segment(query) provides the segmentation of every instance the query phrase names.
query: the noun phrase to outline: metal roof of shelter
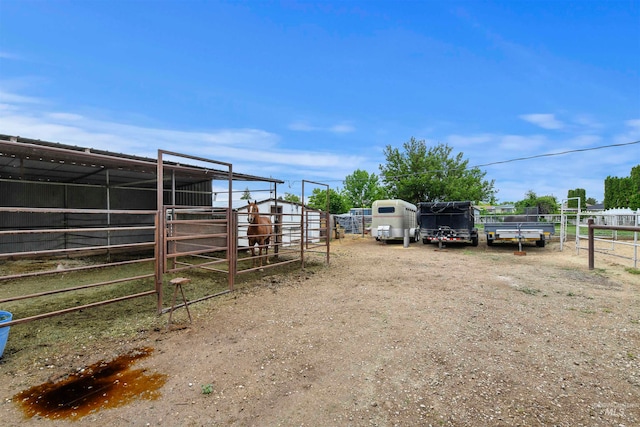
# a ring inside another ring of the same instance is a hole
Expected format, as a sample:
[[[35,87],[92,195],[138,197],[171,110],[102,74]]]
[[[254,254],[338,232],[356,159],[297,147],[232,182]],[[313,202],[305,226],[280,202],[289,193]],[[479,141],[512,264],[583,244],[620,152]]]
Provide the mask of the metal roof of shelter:
[[[0,134],[0,179],[7,180],[95,185],[104,185],[107,171],[109,185],[116,186],[134,185],[138,187],[156,188],[157,159],[143,157],[57,143]],[[229,179],[229,171],[186,164],[183,162],[164,162],[165,167],[174,171],[177,186],[204,181]],[[282,180],[232,172],[231,179],[235,181],[253,181],[283,184]]]

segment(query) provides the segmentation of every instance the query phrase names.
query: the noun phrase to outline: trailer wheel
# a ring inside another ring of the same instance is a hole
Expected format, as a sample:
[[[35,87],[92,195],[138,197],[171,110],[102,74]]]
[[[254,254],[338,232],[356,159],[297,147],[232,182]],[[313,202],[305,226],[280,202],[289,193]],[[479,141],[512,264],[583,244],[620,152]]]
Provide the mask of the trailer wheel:
[[[429,242],[427,238],[423,238],[422,241],[422,243],[426,245],[426,244],[430,243]]]
[[[478,246],[479,239],[478,236],[474,236],[474,238],[473,236],[471,240],[472,242],[472,246]]]
[[[536,241],[536,246],[539,247],[545,247],[545,245],[546,241],[543,239],[539,240]]]
[[[494,240],[492,239],[487,239],[487,245],[489,246],[493,246],[494,242]]]

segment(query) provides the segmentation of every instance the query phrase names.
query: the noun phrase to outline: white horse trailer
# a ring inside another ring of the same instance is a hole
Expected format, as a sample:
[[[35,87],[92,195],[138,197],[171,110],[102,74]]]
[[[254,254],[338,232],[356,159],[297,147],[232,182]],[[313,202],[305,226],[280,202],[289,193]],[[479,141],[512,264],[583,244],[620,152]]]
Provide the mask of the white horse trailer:
[[[373,202],[372,207],[372,216],[371,233],[378,241],[397,240],[404,240],[405,230],[409,230],[409,239],[414,242],[419,240],[419,228],[417,224],[417,207],[414,205],[405,201],[397,199],[379,200]]]

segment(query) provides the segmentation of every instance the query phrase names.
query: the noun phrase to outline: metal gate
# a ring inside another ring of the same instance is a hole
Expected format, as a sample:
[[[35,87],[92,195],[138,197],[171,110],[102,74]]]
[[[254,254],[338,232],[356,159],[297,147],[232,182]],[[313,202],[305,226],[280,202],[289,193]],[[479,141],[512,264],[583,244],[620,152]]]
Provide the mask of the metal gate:
[[[313,254],[323,254],[326,258],[326,263],[329,264],[330,260],[330,240],[331,236],[330,213],[330,187],[326,184],[304,180],[302,182],[302,195],[303,201],[306,200],[305,183],[307,190],[313,187],[323,187],[326,194],[326,208],[324,212],[315,219],[309,216],[312,211],[303,207],[303,211],[301,223],[301,227],[304,231],[304,237],[301,246],[301,253],[302,267],[304,268],[306,258]],[[319,235],[318,241],[311,238],[314,231],[318,231]]]
[[[222,275],[227,283],[227,288],[209,292],[199,292],[197,299],[188,301],[190,303],[210,298],[233,290],[235,271],[234,248],[235,236],[235,227],[231,196],[227,208],[216,208],[209,206],[192,206],[176,203],[181,192],[177,187],[175,180],[175,165],[166,161],[166,156],[182,158],[210,165],[216,168],[223,168],[227,177],[228,195],[232,195],[232,164],[158,149],[157,174],[157,200],[159,223],[157,231],[157,255],[156,288],[158,292],[158,312],[165,312],[169,310],[164,304],[164,291],[163,286],[165,274],[176,275],[184,271],[197,269]]]

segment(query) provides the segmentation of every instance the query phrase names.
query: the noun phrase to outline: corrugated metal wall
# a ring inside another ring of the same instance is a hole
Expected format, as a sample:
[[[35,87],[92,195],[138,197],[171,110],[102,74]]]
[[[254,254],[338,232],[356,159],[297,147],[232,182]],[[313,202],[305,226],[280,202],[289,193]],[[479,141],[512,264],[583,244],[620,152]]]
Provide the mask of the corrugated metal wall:
[[[49,208],[66,209],[156,210],[157,201],[155,188],[130,188],[123,186],[108,188],[104,185],[99,186],[79,185],[68,183],[48,183],[2,180],[0,184],[0,206],[5,207]],[[76,248],[133,243],[153,242],[156,234],[151,230],[120,230],[109,232],[82,232],[5,235],[0,235],[0,253],[7,253]],[[89,213],[44,213],[0,212],[0,230],[36,230],[66,228],[79,228],[149,226],[154,226],[154,215]],[[205,181],[182,186],[175,190],[176,205],[193,206],[212,206],[212,181]],[[172,204],[172,194],[168,189],[164,194],[165,203]]]
[[[45,184],[36,184],[21,182],[0,182],[0,206],[7,207],[28,207],[63,208],[64,186]],[[64,248],[65,240],[63,235],[33,234],[0,236],[0,253],[18,252],[59,249]],[[20,213],[0,212],[0,230],[35,229],[43,229],[58,228],[64,225],[64,215],[52,213]]]
[[[107,187],[77,186],[66,184],[56,184],[25,182],[13,182],[1,181],[0,186],[0,206],[7,207],[55,208],[68,209],[107,209]],[[24,252],[134,243],[153,242],[155,237],[153,230],[121,230],[117,231],[53,233],[9,235],[0,235],[0,253]],[[154,226],[154,215],[143,214],[67,213],[44,213],[0,212],[0,230],[33,230],[75,228]],[[156,210],[155,190],[119,188],[109,189],[110,209],[121,210]]]
[[[204,206],[208,207],[212,206],[212,181],[206,181],[182,186],[176,189],[175,195],[176,197],[176,205],[187,206]],[[170,189],[165,189],[163,199],[164,197],[164,204],[169,205],[173,205],[172,196]]]

